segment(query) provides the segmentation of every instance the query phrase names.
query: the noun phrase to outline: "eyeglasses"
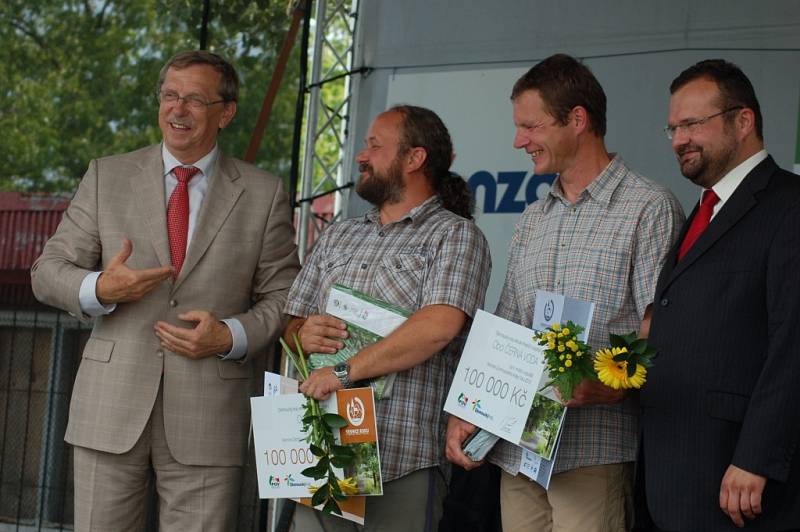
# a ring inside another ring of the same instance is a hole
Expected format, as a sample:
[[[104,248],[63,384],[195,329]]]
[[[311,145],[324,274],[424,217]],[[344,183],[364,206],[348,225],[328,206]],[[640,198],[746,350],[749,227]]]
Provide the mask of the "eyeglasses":
[[[182,99],[187,107],[198,110],[203,109],[215,104],[227,101],[223,99],[208,102],[199,96],[192,94],[185,96],[180,96],[177,92],[169,90],[164,91],[157,91],[156,96],[157,100],[162,104],[179,102]]]
[[[678,124],[674,126],[667,125],[664,129],[664,131],[668,139],[672,140],[677,132],[681,132],[691,134],[696,132],[711,119],[725,114],[729,112],[739,110],[745,108],[742,106],[734,106],[726,109],[714,114],[695,120],[693,120]]]

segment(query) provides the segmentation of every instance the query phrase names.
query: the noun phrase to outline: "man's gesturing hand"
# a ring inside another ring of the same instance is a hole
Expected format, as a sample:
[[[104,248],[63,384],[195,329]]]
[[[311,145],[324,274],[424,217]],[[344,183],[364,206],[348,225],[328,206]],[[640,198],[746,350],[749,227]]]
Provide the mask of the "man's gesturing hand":
[[[728,515],[737,527],[744,527],[745,523],[742,514],[749,519],[753,519],[762,512],[761,501],[767,478],[748,472],[731,464],[726,471],[720,487],[719,504],[723,512]]]
[[[137,301],[171,276],[173,271],[171,267],[163,267],[137,270],[128,267],[125,263],[132,254],[133,248],[131,241],[125,237],[122,243],[122,249],[111,261],[99,277],[96,284],[96,297],[103,305]]]
[[[155,333],[161,341],[162,346],[178,354],[191,358],[197,359],[229,352],[232,346],[232,337],[229,327],[220,321],[211,312],[199,310],[194,310],[177,315],[179,319],[190,322],[196,322],[193,328],[178,327],[163,321],[155,323]]]

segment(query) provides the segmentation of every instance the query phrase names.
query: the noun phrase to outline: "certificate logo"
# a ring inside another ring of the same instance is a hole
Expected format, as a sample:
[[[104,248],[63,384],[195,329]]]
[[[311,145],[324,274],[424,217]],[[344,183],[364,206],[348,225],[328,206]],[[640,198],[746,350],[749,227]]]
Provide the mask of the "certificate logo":
[[[295,480],[292,474],[288,474],[284,479],[286,486],[291,487],[302,487],[310,485],[310,482],[303,481],[299,481]]]
[[[277,476],[270,475],[268,481],[270,487],[275,488],[279,488],[280,486],[280,478]]]
[[[463,408],[468,404],[469,400],[468,396],[466,396],[463,392],[458,396],[457,401],[458,405]]]
[[[347,403],[346,410],[347,418],[351,425],[358,427],[365,421],[365,408],[363,402],[358,397],[354,397]]]
[[[486,418],[490,420],[494,419],[493,415],[488,413],[485,409],[482,408],[480,399],[476,399],[478,400],[473,400],[471,404],[473,412],[476,414]]]
[[[546,303],[544,309],[544,317],[545,321],[549,322],[553,318],[555,307],[553,299],[549,299]]]

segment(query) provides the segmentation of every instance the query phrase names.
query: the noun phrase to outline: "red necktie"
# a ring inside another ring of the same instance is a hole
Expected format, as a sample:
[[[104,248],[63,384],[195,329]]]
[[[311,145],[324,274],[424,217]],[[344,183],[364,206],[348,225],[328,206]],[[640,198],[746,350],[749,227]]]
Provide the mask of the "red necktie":
[[[681,260],[708,226],[712,216],[714,207],[720,199],[712,189],[706,189],[703,193],[701,200],[700,206],[684,238],[679,250],[678,260]]]
[[[173,172],[178,182],[169,199],[167,211],[167,224],[170,250],[172,262],[175,272],[175,278],[180,273],[185,257],[187,245],[189,220],[189,206],[188,183],[200,170],[194,166],[184,167],[174,167]]]

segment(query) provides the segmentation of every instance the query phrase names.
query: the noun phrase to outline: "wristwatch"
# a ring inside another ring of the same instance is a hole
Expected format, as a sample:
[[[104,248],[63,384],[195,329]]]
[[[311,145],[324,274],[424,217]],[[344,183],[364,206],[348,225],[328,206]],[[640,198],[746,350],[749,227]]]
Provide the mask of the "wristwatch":
[[[337,364],[333,367],[333,372],[339,380],[344,388],[351,388],[353,384],[349,377],[350,366],[346,362],[342,362]]]

